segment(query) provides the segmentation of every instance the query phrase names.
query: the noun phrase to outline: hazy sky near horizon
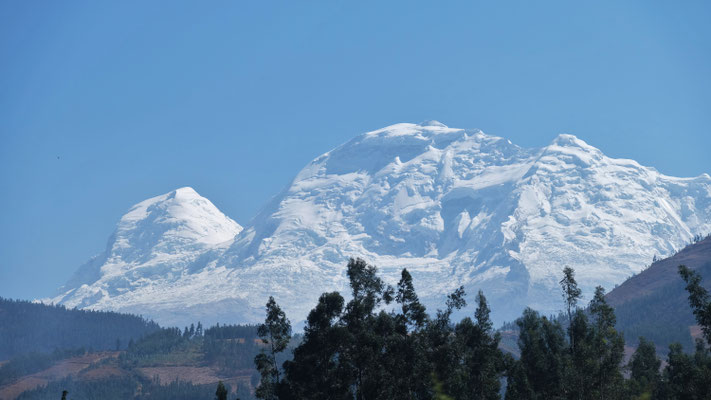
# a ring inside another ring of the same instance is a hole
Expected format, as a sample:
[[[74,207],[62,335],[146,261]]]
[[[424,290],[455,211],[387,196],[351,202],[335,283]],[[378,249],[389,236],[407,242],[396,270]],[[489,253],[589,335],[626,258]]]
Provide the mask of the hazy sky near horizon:
[[[102,251],[118,219],[136,202],[189,185],[243,225],[310,160],[363,132],[395,123],[436,119],[452,127],[477,128],[525,147],[543,147],[560,133],[572,133],[612,157],[631,158],[673,176],[696,176],[711,169],[711,1],[660,2],[642,1],[382,2],[168,1],[8,1],[0,3],[0,241],[0,296],[27,299],[47,296],[67,280],[80,264]]]

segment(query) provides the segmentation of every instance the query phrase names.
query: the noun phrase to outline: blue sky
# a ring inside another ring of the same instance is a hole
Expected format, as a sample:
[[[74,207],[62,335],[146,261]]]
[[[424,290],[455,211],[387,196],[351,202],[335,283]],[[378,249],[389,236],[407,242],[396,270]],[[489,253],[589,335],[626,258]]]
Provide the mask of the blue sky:
[[[437,119],[452,127],[478,128],[526,147],[547,145],[558,133],[572,133],[614,157],[632,158],[672,176],[694,176],[711,171],[711,7],[710,1],[659,2],[646,0],[582,2],[414,2],[130,1],[6,1],[0,3],[0,282],[0,297],[33,298],[48,295],[88,258],[102,250],[118,219],[132,204],[181,186],[191,186],[243,225],[310,160],[360,133],[395,123]]]

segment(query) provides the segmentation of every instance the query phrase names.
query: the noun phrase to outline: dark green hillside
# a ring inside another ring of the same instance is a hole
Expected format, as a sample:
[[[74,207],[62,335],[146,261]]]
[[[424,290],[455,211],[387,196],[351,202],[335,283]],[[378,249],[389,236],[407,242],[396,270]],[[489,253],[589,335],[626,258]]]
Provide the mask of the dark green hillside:
[[[262,342],[258,339],[256,326],[244,326],[228,325],[214,327],[204,330],[199,323],[183,330],[176,328],[160,328],[135,340],[129,340],[127,348],[121,351],[89,352],[82,350],[55,351],[49,354],[33,353],[16,356],[0,366],[0,399],[55,399],[65,389],[70,392],[69,398],[80,399],[213,399],[218,381],[223,381],[230,393],[230,398],[252,399],[253,386],[258,381],[258,374],[254,367],[254,358],[263,348]]]
[[[693,349],[693,340],[690,333],[690,327],[697,324],[690,308],[684,282],[679,276],[678,265],[685,265],[701,275],[703,284],[707,289],[711,289],[711,236],[688,246],[673,256],[653,263],[648,269],[629,279],[606,295],[607,300],[615,309],[617,317],[617,328],[625,333],[627,343],[635,345],[640,335],[654,342],[659,350],[665,351],[672,342],[680,342],[688,352]]]
[[[216,385],[212,384],[195,385],[189,382],[177,381],[166,384],[139,376],[130,376],[121,378],[102,379],[91,381],[78,381],[71,378],[49,383],[48,385],[24,392],[16,399],[21,400],[57,400],[61,394],[63,390],[68,390],[68,399],[83,399],[122,400],[128,399],[139,400],[193,400],[200,399],[209,400],[215,397]],[[240,398],[249,399],[249,392],[242,392]],[[228,392],[231,387],[227,386]]]
[[[131,339],[135,340],[160,328],[157,324],[134,315],[95,311],[68,309],[62,306],[52,306],[25,301],[0,298],[0,360],[6,360],[20,354],[35,352],[42,353],[50,353],[57,349],[71,349],[82,348],[98,350],[115,350],[117,346],[124,349]]]
[[[253,359],[264,347],[257,333],[257,326],[219,325],[205,329],[200,323],[183,328],[163,328],[138,316],[115,313],[75,310],[23,301],[0,299],[0,399],[59,399],[63,388],[71,391],[68,398],[81,399],[100,398],[173,399],[214,398],[218,381],[223,381],[230,393],[230,398],[250,399],[258,378]],[[289,358],[290,354],[279,358],[282,362]]]

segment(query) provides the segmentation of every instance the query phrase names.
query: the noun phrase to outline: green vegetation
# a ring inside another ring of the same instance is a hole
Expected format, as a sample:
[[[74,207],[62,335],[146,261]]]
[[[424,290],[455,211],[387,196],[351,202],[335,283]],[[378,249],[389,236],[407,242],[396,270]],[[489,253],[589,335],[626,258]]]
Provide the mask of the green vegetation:
[[[629,364],[630,375],[629,386],[629,394],[634,398],[651,398],[652,394],[658,393],[661,383],[661,376],[660,372],[661,362],[657,356],[654,344],[640,337],[638,346]]]
[[[615,312],[618,320],[617,329],[625,332],[626,337],[632,339],[643,336],[655,344],[658,352],[666,352],[670,344],[678,342],[687,350],[694,349],[695,345],[688,326],[697,324],[694,316],[688,304],[684,280],[676,278],[665,283],[665,285],[636,299],[628,301],[615,307]],[[711,277],[711,262],[707,262],[697,266],[695,270],[699,276]],[[709,287],[707,282],[705,287]]]
[[[107,358],[91,365],[84,372],[91,376],[91,370],[98,370],[100,377],[84,377],[84,373],[49,383],[45,388],[40,387],[23,393],[21,399],[57,399],[64,389],[69,392],[68,399],[210,399],[215,397],[215,384],[195,385],[185,381],[160,382],[157,377],[147,376],[138,369],[146,367],[169,367],[184,366],[209,368],[225,376],[245,376],[254,385],[258,379],[252,363],[261,348],[257,342],[257,326],[219,325],[203,331],[202,324],[181,329],[175,328],[159,328],[136,340],[129,339],[125,348],[117,358]],[[30,353],[14,357],[0,367],[0,386],[11,384],[20,378],[49,368],[62,360],[86,354],[84,349],[71,350],[57,350],[51,353]],[[253,399],[249,385],[239,384],[237,388],[237,397],[243,400]],[[120,370],[118,375],[101,378],[101,369]],[[224,383],[222,388],[229,392],[229,387]],[[281,357],[278,361],[283,362],[285,358]]]
[[[624,336],[617,330],[615,310],[606,302],[604,290],[596,287],[593,299],[585,310],[577,306],[581,294],[571,268],[564,269],[561,285],[567,312],[567,327],[562,326],[561,318],[548,318],[528,308],[515,323],[518,333],[519,360],[501,351],[501,334],[494,331],[489,317],[490,309],[481,290],[476,297],[477,308],[472,318],[468,317],[457,323],[450,321],[452,313],[466,304],[464,290],[460,288],[448,296],[445,308],[430,316],[418,299],[410,274],[404,269],[396,289],[385,284],[377,275],[376,268],[359,259],[352,259],[347,266],[352,298],[347,302],[338,292],[324,293],[308,316],[303,341],[293,350],[294,358],[278,365],[275,356],[287,346],[290,329],[288,319],[271,297],[267,305],[267,318],[258,331],[266,343],[273,343],[254,359],[262,377],[256,395],[262,399],[500,399],[504,392],[506,400],[567,399],[711,399],[711,357],[706,343],[698,340],[694,355],[684,354],[680,344],[671,344],[667,365],[662,374],[654,345],[642,337],[628,365],[624,365]],[[680,267],[694,313],[707,341],[711,345],[711,296],[700,284],[701,278],[693,271]]]
[[[684,264],[704,278],[702,283],[707,290],[711,290],[711,235],[704,237],[697,235],[691,243],[668,258],[662,259],[655,258],[653,264],[616,287],[607,297],[609,303],[614,307],[617,318],[617,329],[624,332],[630,346],[636,346],[638,336],[643,336],[655,344],[658,353],[666,355],[670,344],[677,342],[681,344],[686,351],[692,351],[695,347],[690,328],[697,323],[690,307],[684,281],[678,275],[678,265]]]
[[[680,343],[685,349],[693,349],[694,343],[688,327],[695,324],[694,317],[688,309],[679,310],[676,302],[668,301],[684,290],[683,282],[679,280],[641,298],[632,300],[616,307],[615,312],[618,318],[617,329],[624,332],[629,339],[644,337],[655,343],[659,352],[665,352],[671,343]],[[709,264],[708,272],[711,272],[711,264]],[[651,314],[655,318],[650,318]]]
[[[201,359],[200,344],[199,337],[192,336],[184,336],[178,328],[163,328],[142,338],[136,342],[131,341],[128,346],[127,350],[121,354],[120,359],[124,367],[146,367],[158,365],[189,365],[197,363]]]
[[[227,400],[228,390],[225,386],[222,381],[219,381],[215,395],[215,399],[218,400]]]
[[[273,297],[270,296],[266,306],[267,314],[266,322],[258,327],[258,333],[263,343],[268,349],[268,353],[263,351],[256,356],[254,361],[261,376],[260,383],[257,389],[257,397],[267,399],[277,399],[278,386],[280,382],[279,371],[279,366],[277,362],[277,354],[283,352],[287,347],[291,338],[291,328],[290,323],[285,314],[276,303]]]
[[[605,399],[711,399],[711,297],[698,271],[679,266],[680,283],[688,295],[692,311],[705,337],[696,341],[693,354],[685,353],[681,344],[671,344],[664,369],[655,342],[640,336],[636,351],[626,365],[623,361],[624,340],[614,309],[607,303],[603,289],[598,287],[586,309],[579,306],[580,293],[573,268],[565,268],[560,282],[566,314],[548,318],[528,308],[519,319],[497,331],[493,329],[488,301],[481,290],[475,295],[476,312],[455,323],[451,316],[468,302],[462,287],[447,296],[444,307],[430,315],[418,298],[412,277],[405,268],[395,288],[383,283],[376,268],[357,258],[346,265],[351,291],[348,301],[338,292],[324,293],[308,316],[303,336],[293,336],[288,318],[271,296],[267,304],[264,325],[218,325],[204,330],[200,323],[183,328],[161,328],[131,316],[127,319],[147,329],[140,337],[123,336],[104,343],[109,349],[122,348],[118,358],[105,358],[86,369],[88,373],[57,380],[23,393],[19,399],[57,399],[66,390],[68,399],[242,399],[346,399],[350,400],[391,399]],[[83,348],[45,353],[32,352],[12,358],[0,367],[0,386],[50,367],[58,361],[88,353]],[[149,377],[142,368],[161,368],[178,366],[198,367],[220,372],[220,376],[238,376],[258,386],[253,394],[249,385],[238,384],[236,394],[222,381],[200,386],[186,381],[160,382],[158,375]],[[51,311],[80,320],[102,317],[113,323],[114,313],[75,314],[76,310],[48,307]],[[33,303],[2,301],[6,309],[27,307]],[[102,368],[119,372],[114,375],[102,375]],[[506,354],[503,348],[515,350]]]
[[[64,390],[68,392],[67,399],[72,400],[88,399],[119,400],[131,399],[136,400],[180,400],[211,399],[215,398],[215,385],[194,385],[188,382],[176,381],[165,384],[155,380],[150,380],[137,375],[133,376],[89,381],[79,381],[71,379],[66,379],[54,382],[42,387],[22,393],[16,400],[56,400]],[[229,386],[222,385],[222,389],[229,393]],[[237,394],[244,396],[243,391]]]
[[[698,273],[691,270],[682,264],[679,268],[679,273],[686,284],[686,289],[689,294],[689,301],[694,315],[698,323],[701,327],[704,337],[709,345],[711,345],[711,296],[705,288],[701,284],[701,277]]]
[[[56,350],[50,354],[38,353],[33,352],[15,357],[0,367],[0,386],[10,383],[23,376],[31,374],[48,368],[57,361],[66,358],[85,354],[85,349],[78,349],[76,350]]]
[[[51,306],[27,301],[9,300],[0,297],[0,313],[2,320],[0,327],[0,360],[6,360],[20,354],[33,352],[42,353],[49,353],[57,349],[73,349],[82,348],[98,350],[116,350],[117,342],[127,344],[131,339],[135,340],[160,328],[156,323],[147,321],[137,316],[112,312],[105,312],[68,309],[62,306]]]
[[[255,358],[255,362],[262,375],[271,378],[262,380],[256,394],[262,399],[407,399],[452,398],[474,398],[487,399],[498,398],[508,358],[498,349],[499,335],[494,332],[489,316],[490,310],[483,294],[479,293],[476,300],[478,307],[473,319],[466,318],[457,324],[451,323],[450,318],[453,312],[466,304],[462,287],[449,295],[444,309],[437,312],[435,317],[428,316],[415,291],[411,276],[406,269],[402,271],[401,279],[396,288],[385,285],[377,275],[376,268],[359,259],[349,261],[347,268],[352,298],[348,302],[337,292],[323,294],[315,308],[309,313],[303,340],[294,350],[294,360],[283,362],[281,372],[273,372],[273,365],[263,360],[273,358],[269,351]],[[278,320],[279,332],[285,332],[286,317],[282,318],[277,305],[270,302],[265,328]],[[380,306],[398,305],[388,313]]]
[[[253,361],[255,356],[259,353],[261,348],[258,344],[257,325],[226,325],[220,326],[219,324],[206,330],[202,339],[201,351],[204,361],[219,368],[224,371],[241,370],[254,368]]]

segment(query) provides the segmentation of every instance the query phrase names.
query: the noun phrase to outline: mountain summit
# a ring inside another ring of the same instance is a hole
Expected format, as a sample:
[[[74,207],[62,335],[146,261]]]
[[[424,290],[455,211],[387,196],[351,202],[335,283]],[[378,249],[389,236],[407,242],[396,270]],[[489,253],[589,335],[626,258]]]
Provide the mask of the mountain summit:
[[[51,301],[72,307],[122,310],[158,317],[142,307],[146,304],[159,304],[169,299],[165,296],[176,283],[198,271],[203,270],[212,256],[229,246],[229,242],[242,230],[241,226],[223,214],[208,200],[189,187],[183,187],[166,194],[148,199],[135,205],[120,220],[103,253],[93,258],[79,269],[66,285],[59,289],[58,294]]]
[[[263,303],[273,294],[294,322],[303,319],[322,291],[346,290],[345,265],[349,257],[361,257],[379,267],[388,282],[396,283],[401,269],[406,267],[413,275],[417,291],[431,309],[442,304],[445,295],[461,285],[471,294],[481,288],[490,301],[496,322],[514,319],[527,304],[549,314],[562,308],[557,284],[564,265],[573,266],[586,294],[591,294],[594,286],[602,285],[608,289],[644,267],[656,255],[669,254],[691,240],[694,235],[711,231],[711,178],[705,174],[695,178],[672,178],[633,161],[608,158],[599,150],[572,135],[560,135],[544,148],[524,149],[509,141],[474,130],[453,129],[433,120],[420,124],[398,124],[364,134],[310,162],[241,232],[235,225],[214,236],[226,239],[233,231],[233,241],[205,240],[192,235],[190,240],[154,226],[155,218],[139,219],[146,234],[123,249],[136,254],[131,268],[108,267],[103,258],[91,261],[97,265],[83,282],[86,286],[70,282],[56,301],[88,307],[109,308],[141,313],[163,322],[180,322],[188,316],[206,321],[204,311],[221,322],[253,322],[263,319]],[[182,244],[201,243],[201,255],[166,268],[176,279],[155,278],[129,272],[142,269],[160,241],[185,240]],[[123,292],[117,292],[112,280],[123,282]]]

